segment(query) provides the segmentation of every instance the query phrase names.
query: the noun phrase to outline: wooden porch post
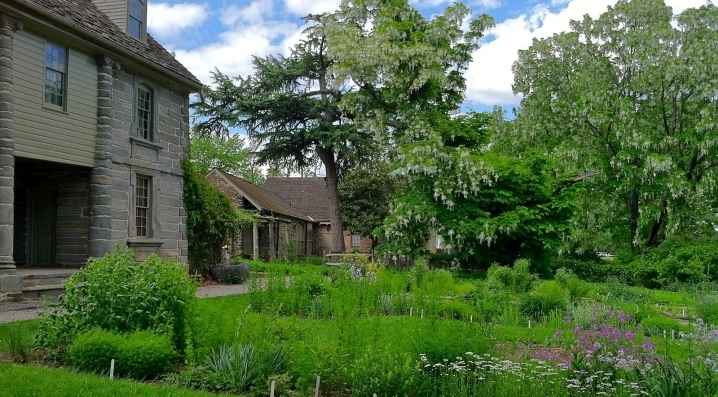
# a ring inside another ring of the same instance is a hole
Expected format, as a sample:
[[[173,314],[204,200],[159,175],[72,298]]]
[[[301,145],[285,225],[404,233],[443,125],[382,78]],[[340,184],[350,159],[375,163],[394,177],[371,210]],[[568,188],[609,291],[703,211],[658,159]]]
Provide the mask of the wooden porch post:
[[[259,248],[258,239],[259,235],[258,230],[258,221],[254,221],[253,224],[253,259],[255,260],[259,260]]]

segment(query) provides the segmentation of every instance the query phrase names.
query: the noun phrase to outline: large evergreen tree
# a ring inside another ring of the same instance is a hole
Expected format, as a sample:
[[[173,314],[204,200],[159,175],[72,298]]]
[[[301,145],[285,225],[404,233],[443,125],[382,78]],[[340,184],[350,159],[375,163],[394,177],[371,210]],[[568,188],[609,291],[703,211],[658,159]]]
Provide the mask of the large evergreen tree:
[[[318,158],[323,164],[326,174],[327,194],[330,200],[330,219],[332,231],[333,251],[344,252],[343,226],[339,204],[338,186],[340,175],[365,154],[365,149],[372,141],[371,135],[351,121],[352,113],[339,108],[340,103],[353,87],[345,85],[332,74],[333,59],[327,56],[327,40],[322,32],[323,16],[308,16],[307,20],[311,26],[305,31],[305,38],[294,47],[289,56],[270,56],[254,59],[254,75],[232,78],[218,71],[214,72],[214,88],[206,87],[201,93],[199,103],[194,105],[197,115],[207,118],[200,124],[202,131],[223,131],[227,126],[244,128],[251,140],[260,147],[257,154],[259,162],[299,171],[314,167]]]

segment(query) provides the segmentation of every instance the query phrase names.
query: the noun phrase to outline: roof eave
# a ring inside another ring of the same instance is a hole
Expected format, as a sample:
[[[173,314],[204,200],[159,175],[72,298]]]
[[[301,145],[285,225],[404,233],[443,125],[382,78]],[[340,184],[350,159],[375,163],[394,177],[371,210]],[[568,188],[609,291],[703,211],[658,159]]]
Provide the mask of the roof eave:
[[[173,71],[145,58],[138,56],[133,52],[75,23],[54,14],[46,9],[36,5],[26,0],[10,0],[21,7],[41,16],[54,23],[81,35],[86,40],[94,43],[101,49],[107,48],[123,56],[131,59],[164,75],[170,75],[173,80],[190,89],[188,92],[198,92],[203,86],[201,82],[189,79]],[[37,21],[47,26],[51,27],[53,26],[42,19]],[[20,10],[16,10],[17,13],[28,15]]]

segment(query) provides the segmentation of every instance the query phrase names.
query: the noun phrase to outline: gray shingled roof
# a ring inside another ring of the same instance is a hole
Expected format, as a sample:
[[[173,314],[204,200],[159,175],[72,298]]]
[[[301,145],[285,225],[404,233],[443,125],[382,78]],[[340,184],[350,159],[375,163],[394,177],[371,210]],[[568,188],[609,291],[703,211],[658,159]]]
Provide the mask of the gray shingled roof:
[[[147,34],[147,45],[131,37],[114,24],[107,15],[102,12],[89,0],[27,0],[27,2],[46,10],[55,15],[79,27],[79,33],[93,33],[113,43],[122,48],[135,54],[137,58],[143,59],[166,71],[170,71],[188,80],[198,86],[203,84],[151,36]],[[25,1],[9,0],[22,7]],[[80,31],[85,29],[87,32]]]
[[[326,188],[325,178],[321,177],[308,178],[292,177],[268,177],[264,185],[265,189],[283,198],[304,213],[308,215],[318,222],[330,222],[329,197]]]
[[[313,221],[308,216],[298,209],[292,206],[291,204],[275,194],[249,182],[241,178],[218,169],[213,170],[218,172],[228,180],[233,185],[245,194],[246,198],[260,207],[259,209],[288,216],[307,221]]]

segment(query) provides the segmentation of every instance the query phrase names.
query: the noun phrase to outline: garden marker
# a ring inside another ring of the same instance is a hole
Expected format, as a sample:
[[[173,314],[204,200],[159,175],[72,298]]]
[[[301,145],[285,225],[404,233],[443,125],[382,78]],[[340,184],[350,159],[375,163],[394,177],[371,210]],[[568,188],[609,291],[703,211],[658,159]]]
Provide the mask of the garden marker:
[[[110,374],[110,379],[112,380],[114,376],[115,359],[111,359]]]
[[[320,376],[317,376],[315,392],[315,397],[319,397],[320,381]]]
[[[672,340],[676,339],[675,338],[675,330],[673,329],[671,330]]]
[[[274,397],[275,391],[275,381],[272,381],[270,387],[270,397]]]
[[[410,317],[412,317],[413,311],[413,307],[410,307]]]
[[[528,327],[530,330],[531,326],[531,320],[529,320],[528,323]]]

